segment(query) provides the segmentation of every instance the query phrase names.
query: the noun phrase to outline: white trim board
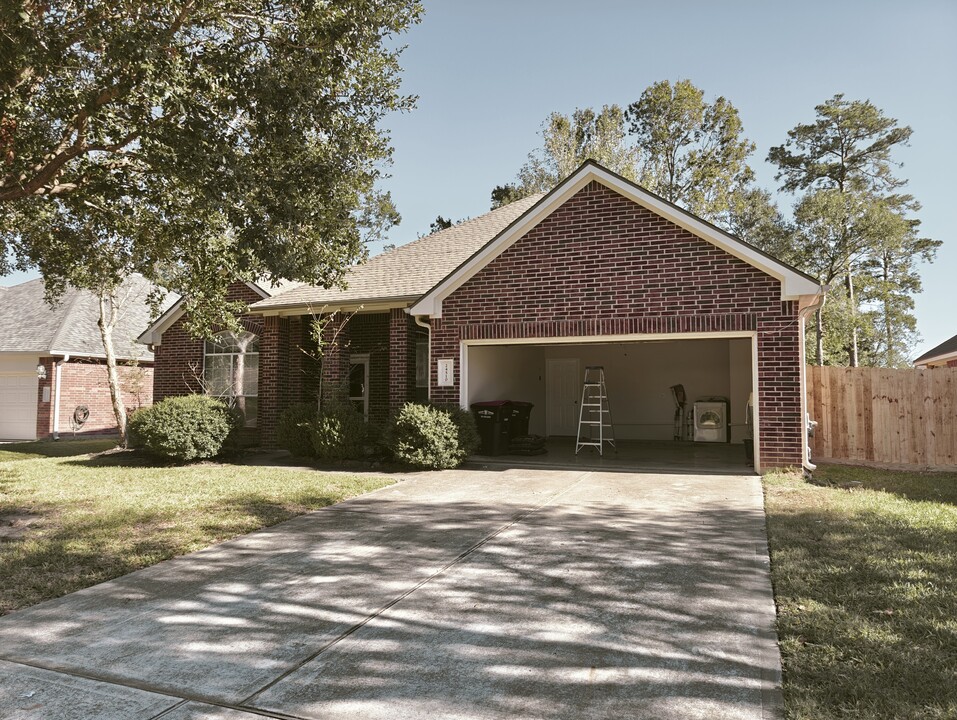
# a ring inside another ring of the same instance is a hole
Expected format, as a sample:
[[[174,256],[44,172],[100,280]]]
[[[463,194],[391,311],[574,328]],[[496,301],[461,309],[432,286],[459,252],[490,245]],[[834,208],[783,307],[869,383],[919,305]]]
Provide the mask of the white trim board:
[[[684,210],[673,205],[592,161],[586,161],[580,168],[427,293],[413,305],[410,312],[414,315],[427,315],[434,318],[442,317],[442,301],[466,282],[589,183],[595,181],[616,192],[780,281],[782,300],[795,300],[808,295],[817,295],[823,292],[823,287],[811,278],[752,247]]]

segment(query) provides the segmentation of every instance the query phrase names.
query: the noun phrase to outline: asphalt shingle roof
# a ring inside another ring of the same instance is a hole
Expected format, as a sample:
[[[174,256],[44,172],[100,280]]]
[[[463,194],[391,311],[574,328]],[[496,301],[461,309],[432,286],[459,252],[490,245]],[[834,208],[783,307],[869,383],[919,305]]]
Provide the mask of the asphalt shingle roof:
[[[0,293],[0,352],[61,352],[81,356],[102,356],[104,352],[97,323],[99,312],[97,298],[91,293],[70,287],[56,306],[52,307],[45,302],[43,280],[37,279],[3,289]],[[144,346],[136,342],[136,338],[149,323],[152,315],[147,299],[152,286],[143,276],[133,275],[122,285],[120,297],[124,299],[119,320],[114,331],[114,340],[117,356],[122,359],[152,360],[153,356]]]
[[[957,352],[957,334],[955,336],[938,345],[914,360],[914,363],[919,363],[939,356]]]
[[[307,285],[302,285],[255,303],[252,308],[256,310],[285,307],[312,306],[318,309],[322,306],[400,298],[417,298],[427,292],[534,205],[544,195],[536,194],[419,239],[374,257],[367,262],[349,269],[346,276],[347,288],[324,288]]]

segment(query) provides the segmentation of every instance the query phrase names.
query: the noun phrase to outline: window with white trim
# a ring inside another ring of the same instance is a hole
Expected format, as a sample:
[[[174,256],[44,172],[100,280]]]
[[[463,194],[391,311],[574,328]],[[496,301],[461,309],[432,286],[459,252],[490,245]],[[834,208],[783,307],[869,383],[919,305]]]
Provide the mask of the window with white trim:
[[[358,412],[362,414],[364,418],[368,421],[369,401],[369,354],[363,354],[350,356],[350,365],[348,389],[350,401]]]
[[[258,410],[259,337],[253,333],[246,331],[223,331],[205,342],[204,379],[207,393],[225,400],[243,414],[246,427],[256,427]]]

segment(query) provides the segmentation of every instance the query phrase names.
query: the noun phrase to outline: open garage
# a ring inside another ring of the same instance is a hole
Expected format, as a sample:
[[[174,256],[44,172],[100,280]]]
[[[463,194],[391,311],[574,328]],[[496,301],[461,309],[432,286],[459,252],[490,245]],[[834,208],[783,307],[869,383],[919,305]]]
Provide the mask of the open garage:
[[[713,334],[690,339],[672,336],[631,338],[619,337],[598,341],[589,337],[578,341],[529,339],[525,342],[479,342],[463,344],[462,403],[470,406],[481,401],[510,400],[533,404],[528,433],[547,437],[550,457],[539,460],[548,463],[558,457],[567,459],[578,437],[595,436],[587,422],[590,413],[581,411],[584,376],[587,367],[601,367],[605,379],[613,445],[602,449],[615,453],[611,461],[656,460],[686,466],[702,455],[740,467],[747,460],[743,441],[755,432],[748,422],[748,402],[755,390],[753,335]],[[597,448],[585,446],[577,454],[594,461]],[[705,442],[723,446],[703,449],[695,444]],[[699,408],[696,433],[695,406]]]

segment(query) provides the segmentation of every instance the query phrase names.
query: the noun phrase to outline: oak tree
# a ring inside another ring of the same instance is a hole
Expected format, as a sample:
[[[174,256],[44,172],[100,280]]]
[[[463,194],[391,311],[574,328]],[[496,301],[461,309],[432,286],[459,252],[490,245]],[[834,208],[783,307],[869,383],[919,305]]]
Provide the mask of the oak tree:
[[[26,0],[4,5],[0,21],[0,256],[19,267],[38,266],[53,296],[68,283],[96,292],[105,301],[101,324],[109,324],[109,302],[124,277],[134,270],[184,296],[193,331],[207,334],[214,324],[230,324],[232,307],[225,303],[226,288],[236,279],[293,279],[326,286],[341,282],[345,268],[364,255],[364,242],[398,219],[390,200],[375,188],[392,151],[381,122],[387,113],[412,109],[414,98],[400,94],[397,36],[421,17],[418,0],[347,0],[306,2],[275,0],[184,0],[173,2]]]

